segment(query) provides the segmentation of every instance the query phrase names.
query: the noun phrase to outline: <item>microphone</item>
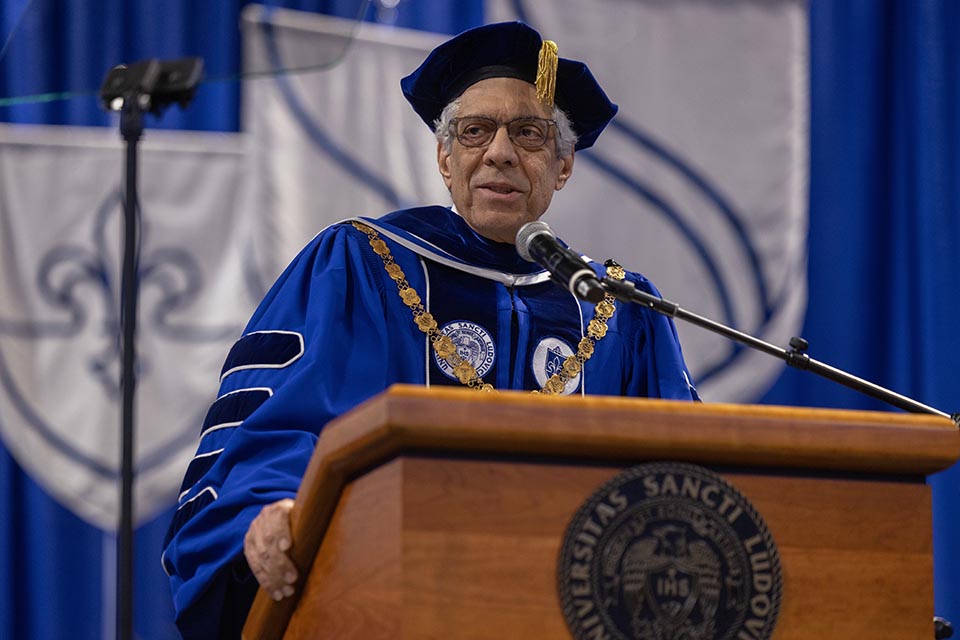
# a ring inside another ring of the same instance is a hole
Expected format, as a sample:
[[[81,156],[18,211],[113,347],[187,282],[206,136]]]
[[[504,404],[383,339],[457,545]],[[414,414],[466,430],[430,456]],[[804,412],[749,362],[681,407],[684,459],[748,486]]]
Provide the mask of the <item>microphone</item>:
[[[530,262],[535,262],[550,272],[553,280],[581,299],[594,303],[600,302],[605,297],[605,291],[595,273],[579,255],[559,242],[555,235],[547,224],[541,221],[532,221],[520,228],[516,238],[516,247],[520,256]]]

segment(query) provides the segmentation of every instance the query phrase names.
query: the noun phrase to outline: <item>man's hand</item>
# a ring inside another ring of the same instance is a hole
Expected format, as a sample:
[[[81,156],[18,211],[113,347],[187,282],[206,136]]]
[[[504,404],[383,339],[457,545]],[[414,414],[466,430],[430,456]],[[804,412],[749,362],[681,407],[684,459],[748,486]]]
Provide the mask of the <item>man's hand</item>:
[[[251,524],[244,538],[244,554],[250,568],[261,586],[277,601],[294,594],[294,585],[298,577],[296,568],[287,553],[291,546],[291,533],[289,515],[294,503],[293,499],[285,499],[270,504],[263,508]]]

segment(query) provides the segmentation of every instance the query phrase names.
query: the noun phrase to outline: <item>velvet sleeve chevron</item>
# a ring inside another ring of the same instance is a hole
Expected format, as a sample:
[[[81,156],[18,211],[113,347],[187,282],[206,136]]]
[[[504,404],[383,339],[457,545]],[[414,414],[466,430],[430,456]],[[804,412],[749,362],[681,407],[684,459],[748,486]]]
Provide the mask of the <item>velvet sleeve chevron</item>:
[[[222,370],[220,391],[200,430],[197,452],[185,473],[176,514],[166,535],[161,561],[173,587],[178,626],[185,638],[215,638],[227,631],[223,624],[241,624],[256,586],[242,558],[242,539],[250,522],[264,505],[295,495],[321,429],[330,420],[396,382],[423,382],[422,344],[388,341],[387,323],[398,322],[384,292],[382,264],[369,247],[364,236],[349,226],[335,226],[320,234],[299,255],[276,282],[229,353]]]

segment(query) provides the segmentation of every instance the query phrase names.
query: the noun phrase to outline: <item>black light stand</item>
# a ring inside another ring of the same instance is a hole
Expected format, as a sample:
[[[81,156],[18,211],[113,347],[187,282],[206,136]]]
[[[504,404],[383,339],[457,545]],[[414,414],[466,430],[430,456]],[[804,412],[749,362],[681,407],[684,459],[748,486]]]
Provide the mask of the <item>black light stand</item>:
[[[939,616],[934,616],[935,636],[935,640],[945,640],[953,636],[953,628],[950,622]]]
[[[121,381],[122,405],[121,428],[121,492],[117,555],[117,606],[116,635],[123,640],[131,640],[133,636],[133,493],[134,479],[133,458],[136,370],[136,326],[138,293],[139,231],[137,186],[138,144],[143,132],[143,116],[146,111],[157,115],[167,106],[175,102],[184,108],[188,105],[202,76],[202,60],[197,57],[170,61],[147,60],[130,65],[118,65],[107,74],[100,91],[101,102],[108,110],[120,111],[120,131],[125,144],[125,176],[120,320],[122,335],[121,350],[122,358]]]
[[[797,337],[791,338],[789,351],[727,326],[685,310],[675,303],[637,289],[632,283],[606,277],[600,282],[604,289],[621,301],[643,305],[663,315],[688,322],[780,359],[792,367],[809,371],[909,412],[931,414],[952,419],[960,428],[960,413],[949,414],[810,358],[806,353],[808,345],[804,339]]]

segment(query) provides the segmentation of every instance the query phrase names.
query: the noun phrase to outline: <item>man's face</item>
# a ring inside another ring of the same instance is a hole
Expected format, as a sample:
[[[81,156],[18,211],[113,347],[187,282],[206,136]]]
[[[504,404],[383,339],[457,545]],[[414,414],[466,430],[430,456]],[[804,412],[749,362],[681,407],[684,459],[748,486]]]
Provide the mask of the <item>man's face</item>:
[[[509,138],[506,127],[500,127],[489,144],[482,147],[464,147],[454,136],[449,153],[438,143],[438,166],[458,211],[475,232],[497,242],[514,243],[518,230],[526,223],[541,218],[549,205],[554,191],[562,188],[572,173],[573,155],[558,159],[556,150],[555,127],[551,127],[549,138],[541,148],[530,150],[515,146]],[[460,97],[460,110],[456,117],[485,116],[501,123],[521,117],[551,118],[551,109],[537,101],[535,86],[515,78],[489,78],[473,84]]]

